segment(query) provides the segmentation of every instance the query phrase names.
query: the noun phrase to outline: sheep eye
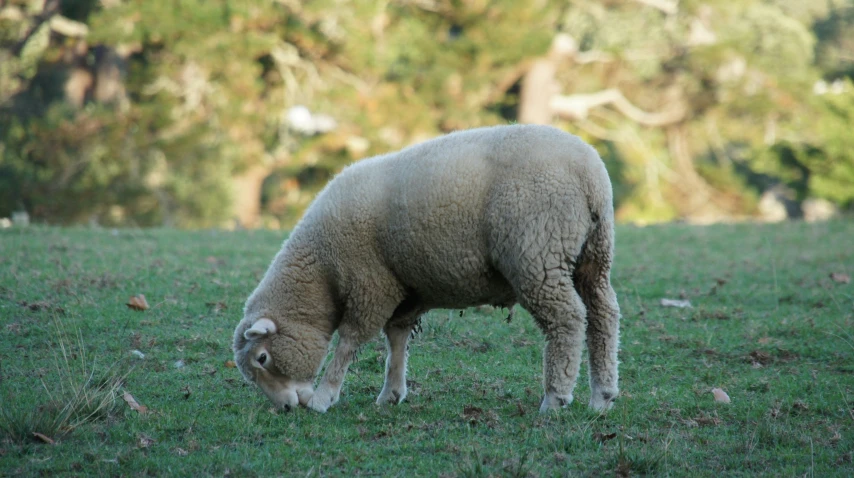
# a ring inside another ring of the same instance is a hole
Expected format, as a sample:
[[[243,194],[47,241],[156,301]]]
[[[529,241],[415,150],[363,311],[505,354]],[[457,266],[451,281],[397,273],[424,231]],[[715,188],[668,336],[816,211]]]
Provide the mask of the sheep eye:
[[[267,354],[265,353],[263,353],[258,356],[257,360],[260,365],[264,365],[267,360]]]

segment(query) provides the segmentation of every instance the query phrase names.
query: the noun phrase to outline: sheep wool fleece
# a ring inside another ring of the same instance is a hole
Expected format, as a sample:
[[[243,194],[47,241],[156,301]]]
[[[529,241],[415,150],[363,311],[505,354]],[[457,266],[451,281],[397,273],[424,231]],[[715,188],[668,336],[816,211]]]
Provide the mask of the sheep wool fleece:
[[[586,340],[589,357],[591,396],[589,405],[598,410],[609,409],[617,395],[619,306],[609,279],[614,250],[614,219],[611,182],[597,151],[577,137],[549,126],[511,125],[460,131],[392,153],[359,161],[340,172],[314,200],[246,303],[244,318],[235,330],[234,351],[240,371],[280,407],[302,405],[323,412],[336,402],[347,370],[357,348],[383,330],[388,346],[385,383],[377,402],[395,404],[406,397],[406,351],[411,332],[424,312],[434,308],[462,308],[484,304],[508,306],[517,302],[531,313],[545,337],[542,412],[570,404]],[[340,340],[317,388],[313,386],[334,331]]]

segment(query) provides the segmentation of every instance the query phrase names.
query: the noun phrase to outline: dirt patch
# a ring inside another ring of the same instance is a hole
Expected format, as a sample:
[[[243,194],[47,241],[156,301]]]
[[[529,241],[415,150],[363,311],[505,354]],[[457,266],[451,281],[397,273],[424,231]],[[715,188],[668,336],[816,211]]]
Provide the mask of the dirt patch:
[[[746,358],[746,361],[751,364],[765,366],[778,363],[787,363],[798,360],[800,357],[797,353],[784,349],[780,349],[773,351],[752,350]]]
[[[22,307],[23,307],[35,312],[42,311],[54,312],[60,314],[65,315],[65,309],[50,302],[45,300],[41,300],[33,302],[22,301],[17,304]]]

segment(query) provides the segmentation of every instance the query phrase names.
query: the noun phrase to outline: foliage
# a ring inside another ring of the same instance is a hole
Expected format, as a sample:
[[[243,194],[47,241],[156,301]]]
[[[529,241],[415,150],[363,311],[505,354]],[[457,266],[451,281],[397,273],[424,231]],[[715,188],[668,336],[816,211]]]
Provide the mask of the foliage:
[[[530,316],[520,308],[509,324],[504,310],[432,311],[410,347],[409,396],[399,407],[376,407],[384,369],[384,341],[379,337],[365,345],[350,370],[340,403],[323,416],[300,409],[287,413],[271,410],[269,401],[229,366],[231,337],[245,300],[282,242],[282,233],[268,231],[196,231],[30,227],[0,230],[0,393],[0,412],[19,416],[38,409],[45,395],[37,375],[51,375],[58,346],[51,316],[62,313],[65,330],[78,330],[88,357],[99,364],[134,362],[122,385],[149,413],[140,414],[121,401],[108,419],[85,423],[70,433],[53,435],[57,445],[0,440],[0,474],[151,475],[452,475],[537,476],[643,474],[662,476],[848,476],[854,454],[854,313],[850,283],[834,282],[830,273],[854,275],[853,222],[812,224],[619,227],[613,281],[622,308],[620,370],[622,394],[611,412],[601,417],[586,408],[589,392],[585,365],[575,392],[576,401],[558,413],[539,416],[543,338]],[[131,311],[124,303],[143,292],[152,306],[144,312]],[[662,297],[689,299],[692,309],[662,308]],[[730,404],[715,403],[710,389],[723,388],[733,400]]]
[[[13,119],[6,124],[6,139],[0,173],[0,195],[8,205],[25,198],[34,215],[65,223],[84,222],[94,219],[105,225],[120,224],[154,225],[161,224],[205,225],[221,216],[221,210],[229,210],[227,174],[216,162],[205,160],[215,149],[199,138],[207,133],[197,129],[167,137],[154,133],[160,114],[148,106],[119,114],[95,105],[82,112],[72,112],[67,105],[53,104],[43,116],[36,118]],[[167,167],[164,150],[175,155]]]
[[[189,227],[228,225],[236,216],[244,225],[292,225],[317,190],[347,163],[457,129],[516,121],[522,80],[531,63],[545,55],[556,32],[569,34],[590,61],[562,61],[557,68],[558,86],[563,94],[584,94],[617,88],[640,110],[651,112],[682,108],[685,114],[669,124],[647,125],[606,106],[593,109],[588,118],[562,118],[555,123],[592,141],[604,155],[619,191],[618,214],[622,220],[712,219],[753,214],[758,195],[775,184],[793,189],[799,198],[822,197],[841,207],[852,207],[853,138],[846,129],[854,112],[851,50],[854,1],[803,2],[796,0],[722,0],[670,2],[550,0],[545,2],[416,0],[251,2],[240,0],[59,1],[35,2],[13,0],[0,11],[0,217],[22,207],[40,220],[64,223],[91,221],[106,224],[170,224]],[[287,122],[289,109],[299,105],[334,118],[338,128],[320,135],[302,135]],[[259,202],[260,219],[245,211],[246,203]],[[79,22],[69,29],[56,18]]]

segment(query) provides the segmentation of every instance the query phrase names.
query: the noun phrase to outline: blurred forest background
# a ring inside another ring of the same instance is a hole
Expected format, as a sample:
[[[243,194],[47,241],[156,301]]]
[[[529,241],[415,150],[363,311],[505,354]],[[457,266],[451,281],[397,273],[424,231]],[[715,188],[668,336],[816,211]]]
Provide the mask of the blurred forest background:
[[[316,0],[0,0],[0,218],[24,209],[36,222],[189,227],[291,227],[315,194],[345,164],[458,129],[516,122],[548,123],[584,137],[601,151],[614,181],[618,220],[644,222],[682,219],[700,223],[747,218],[819,217],[854,209],[854,0]]]

